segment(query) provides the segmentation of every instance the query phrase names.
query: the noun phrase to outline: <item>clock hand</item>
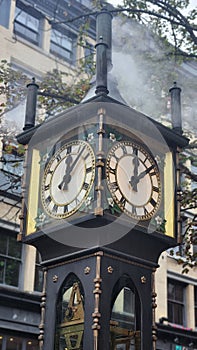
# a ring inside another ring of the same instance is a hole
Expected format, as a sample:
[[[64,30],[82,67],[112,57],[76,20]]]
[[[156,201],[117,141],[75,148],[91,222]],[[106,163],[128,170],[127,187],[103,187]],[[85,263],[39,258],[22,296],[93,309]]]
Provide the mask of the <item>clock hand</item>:
[[[62,190],[67,190],[67,186],[71,179],[70,171],[72,160],[72,156],[70,155],[66,158],[65,162],[67,166],[66,167],[65,175],[64,176],[61,182],[58,186],[58,187],[60,190],[64,189]]]
[[[85,146],[84,145],[80,151],[72,164],[71,165],[72,157],[73,156],[69,155],[66,160],[67,165],[66,168],[66,172],[61,182],[58,186],[59,189],[62,190],[67,190],[68,188],[68,184],[71,180],[71,173],[78,161],[78,160],[83,152],[85,148]]]
[[[137,186],[137,185],[142,178],[146,176],[145,175],[149,173],[154,167],[154,165],[151,165],[151,166],[139,174],[137,177],[133,176],[132,176],[130,181],[129,182],[131,185],[134,191],[135,186]]]
[[[133,188],[134,191],[137,192],[137,185],[139,181],[137,181],[138,175],[138,168],[140,163],[138,158],[137,155],[137,149],[135,153],[136,154],[134,158],[133,157],[134,171],[134,175],[132,176],[130,181],[129,182]]]

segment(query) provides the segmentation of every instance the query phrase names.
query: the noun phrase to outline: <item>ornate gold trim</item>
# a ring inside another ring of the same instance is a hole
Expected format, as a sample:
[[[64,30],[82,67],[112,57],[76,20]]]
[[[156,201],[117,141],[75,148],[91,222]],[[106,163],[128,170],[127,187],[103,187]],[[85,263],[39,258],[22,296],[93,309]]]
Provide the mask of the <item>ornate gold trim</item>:
[[[93,323],[92,327],[93,331],[94,345],[93,349],[96,350],[98,350],[98,338],[100,327],[99,321],[101,316],[100,311],[99,313],[100,299],[100,295],[102,292],[101,288],[101,283],[102,281],[100,272],[101,268],[101,256],[103,255],[102,252],[98,252],[96,258],[96,276],[94,280],[95,288],[93,292],[95,296],[95,303],[94,312],[92,315],[93,319]]]
[[[157,295],[155,291],[155,271],[156,271],[155,269],[152,273],[152,305],[152,336],[153,346],[153,350],[156,350],[157,333],[157,328],[155,320],[155,309],[157,308],[156,299]]]
[[[25,199],[26,181],[27,171],[24,169],[27,169],[27,159],[28,149],[28,145],[25,145],[25,158],[23,167],[24,171],[23,175],[21,179],[22,180],[21,191],[22,200],[21,213],[19,217],[20,219],[20,232],[17,236],[17,241],[21,241],[22,239],[22,235],[24,231],[24,227],[25,209]]]
[[[40,334],[38,338],[39,342],[39,350],[43,350],[44,340],[44,329],[45,317],[46,299],[46,289],[47,273],[47,269],[44,270],[43,287],[41,299],[41,305],[40,303],[41,309],[41,319],[39,327],[40,331]]]
[[[181,189],[181,185],[180,166],[180,162],[179,155],[181,151],[179,148],[177,148],[176,153],[176,202],[177,204],[176,211],[175,215],[177,216],[177,243],[182,243],[181,227],[182,223],[181,214],[181,198],[182,194]]]
[[[97,170],[97,185],[95,188],[95,189],[97,193],[97,206],[95,209],[94,214],[97,216],[103,216],[102,197],[103,186],[102,185],[102,174],[104,165],[103,158],[104,154],[103,149],[103,136],[105,133],[105,131],[103,127],[103,122],[104,120],[105,110],[102,108],[98,110],[99,123],[99,127],[97,132],[98,136],[98,148],[96,164]]]

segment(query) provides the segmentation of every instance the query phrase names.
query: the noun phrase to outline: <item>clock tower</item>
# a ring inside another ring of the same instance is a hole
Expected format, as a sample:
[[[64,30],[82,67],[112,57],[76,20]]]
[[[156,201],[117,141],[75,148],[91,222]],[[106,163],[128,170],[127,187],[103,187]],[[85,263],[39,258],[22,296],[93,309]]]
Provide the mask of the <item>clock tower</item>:
[[[177,202],[177,193],[179,189],[179,177],[177,163],[179,149],[187,145],[187,140],[179,132],[169,129],[145,115],[119,102],[108,94],[107,83],[107,72],[110,66],[111,28],[111,14],[104,10],[97,15],[97,83],[95,96],[75,107],[71,108],[38,126],[32,126],[32,120],[26,124],[31,125],[18,136],[19,142],[28,145],[25,167],[22,225],[19,238],[26,244],[34,245],[41,254],[45,277],[41,305],[40,350],[104,350],[126,349],[147,350],[156,349],[156,333],[155,318],[156,296],[154,284],[154,277],[160,253],[168,248],[176,245],[180,234],[177,223],[179,218],[179,206]]]

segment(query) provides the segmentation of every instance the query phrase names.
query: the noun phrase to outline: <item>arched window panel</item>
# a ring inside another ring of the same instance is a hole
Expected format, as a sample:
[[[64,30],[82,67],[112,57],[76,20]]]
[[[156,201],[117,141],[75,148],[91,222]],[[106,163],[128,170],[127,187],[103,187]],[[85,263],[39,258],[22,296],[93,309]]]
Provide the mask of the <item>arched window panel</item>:
[[[83,350],[83,343],[84,321],[84,291],[81,283],[77,276],[71,273],[66,279],[61,288],[58,299],[57,304],[56,334],[55,350]]]
[[[112,298],[110,328],[110,343],[111,345],[110,350],[140,350],[140,303],[137,291],[130,278],[126,276],[122,276],[116,284],[113,291]]]

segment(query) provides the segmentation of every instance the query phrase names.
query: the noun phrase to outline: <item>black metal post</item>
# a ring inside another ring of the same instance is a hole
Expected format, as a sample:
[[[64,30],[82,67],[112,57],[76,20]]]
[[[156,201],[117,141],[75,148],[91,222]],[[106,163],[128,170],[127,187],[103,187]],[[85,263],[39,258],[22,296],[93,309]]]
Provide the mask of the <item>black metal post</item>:
[[[25,124],[23,130],[26,130],[31,128],[35,126],[36,109],[37,97],[38,90],[39,86],[35,83],[35,78],[32,78],[32,82],[27,85],[27,94],[26,109],[25,120]]]
[[[171,87],[169,91],[171,94],[171,114],[173,130],[178,133],[181,134],[182,134],[182,126],[181,107],[181,88],[177,86],[177,84],[175,81],[174,84],[172,88]]]

